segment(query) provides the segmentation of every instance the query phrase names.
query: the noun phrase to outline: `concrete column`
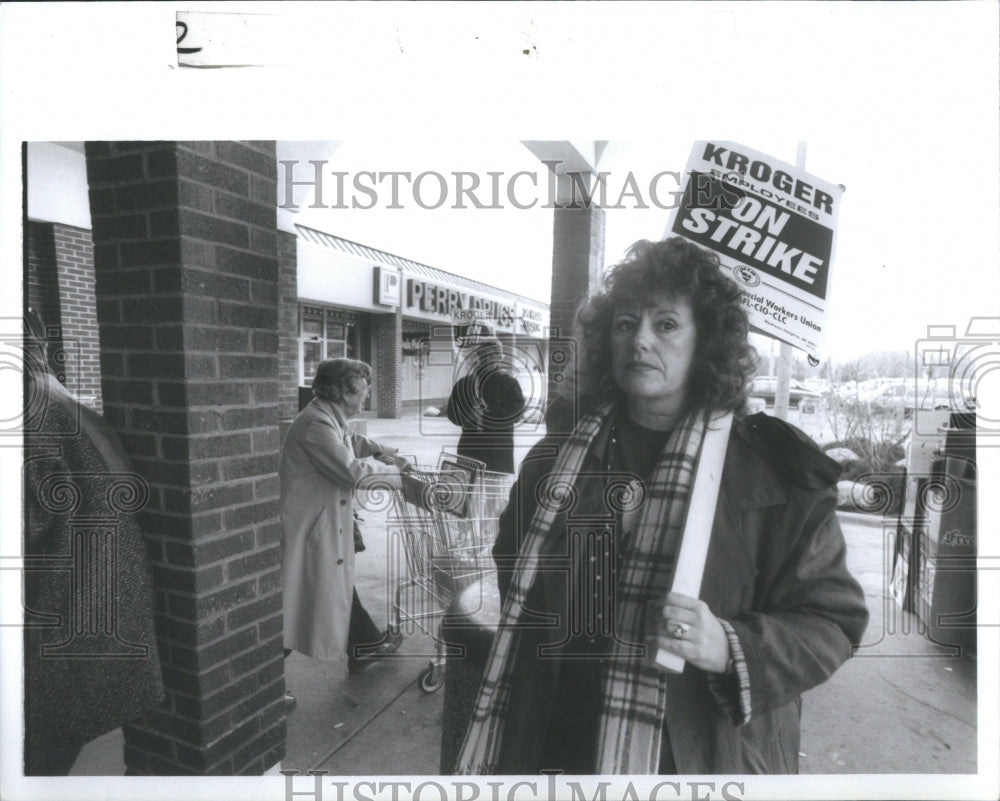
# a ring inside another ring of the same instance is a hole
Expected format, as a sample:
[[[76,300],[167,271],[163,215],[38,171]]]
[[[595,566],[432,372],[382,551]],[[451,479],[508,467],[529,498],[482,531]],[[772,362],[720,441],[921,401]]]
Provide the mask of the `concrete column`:
[[[575,208],[563,207],[554,209],[553,264],[551,284],[550,325],[552,329],[548,355],[548,396],[550,400],[558,395],[567,377],[563,368],[567,363],[567,350],[570,345],[564,340],[572,336],[575,311],[581,302],[598,283],[604,262],[605,211],[597,206],[582,206]]]
[[[105,416],[120,434],[138,472],[150,487],[150,499],[140,518],[149,544],[156,586],[158,644],[167,691],[165,704],[125,730],[125,759],[130,774],[259,775],[284,756],[285,726],[277,475],[279,388],[278,326],[279,280],[274,196],[276,191],[274,143],[168,142],[108,143],[88,142],[86,148],[93,230]]]

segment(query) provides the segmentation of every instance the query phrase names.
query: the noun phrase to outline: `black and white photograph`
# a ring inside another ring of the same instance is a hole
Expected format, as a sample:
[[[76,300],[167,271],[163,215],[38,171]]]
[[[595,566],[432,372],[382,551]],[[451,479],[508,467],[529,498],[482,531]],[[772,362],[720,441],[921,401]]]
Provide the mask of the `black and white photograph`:
[[[1000,476],[1000,7],[997,3],[393,2],[310,3],[7,3],[0,5],[0,304],[0,544],[0,795],[5,799],[557,800],[995,798],[1000,794],[1000,618],[996,492]]]

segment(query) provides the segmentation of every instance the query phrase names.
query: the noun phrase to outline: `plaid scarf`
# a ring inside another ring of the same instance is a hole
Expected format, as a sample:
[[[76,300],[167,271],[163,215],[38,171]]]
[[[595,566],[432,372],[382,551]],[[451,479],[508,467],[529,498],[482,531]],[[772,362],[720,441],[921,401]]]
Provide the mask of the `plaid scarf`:
[[[605,663],[596,763],[598,774],[652,774],[657,773],[665,709],[666,677],[644,654],[645,631],[648,601],[662,599],[669,590],[674,556],[684,526],[696,465],[705,427],[703,413],[692,412],[671,433],[649,481],[631,549],[620,576],[616,605],[616,636]],[[558,503],[539,503],[524,540],[466,736],[455,768],[458,774],[495,774],[513,680],[519,642],[518,625],[525,599],[536,578],[540,551],[559,513]],[[594,440],[613,414],[614,404],[606,403],[582,419],[560,452],[551,474],[562,487],[574,485]]]

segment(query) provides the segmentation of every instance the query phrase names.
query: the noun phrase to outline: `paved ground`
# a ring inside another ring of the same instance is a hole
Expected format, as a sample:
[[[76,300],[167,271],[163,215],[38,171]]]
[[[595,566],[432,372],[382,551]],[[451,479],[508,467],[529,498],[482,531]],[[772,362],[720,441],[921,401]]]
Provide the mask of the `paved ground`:
[[[860,652],[827,683],[807,694],[803,703],[801,771],[810,774],[921,773],[974,773],[977,763],[976,661],[930,641],[915,618],[903,612],[888,596],[886,538],[877,520],[845,513],[841,519],[848,543],[850,568],[863,584],[873,617]],[[397,658],[380,663],[353,677],[343,668],[293,654],[287,661],[286,681],[300,701],[288,718],[286,769],[324,769],[335,775],[437,775],[443,692],[425,694],[418,688],[418,677],[434,650],[433,638],[414,629],[409,632]],[[453,449],[458,432],[443,419],[413,418],[399,420],[368,420],[369,435],[385,438],[426,463],[434,463],[441,448]],[[358,591],[377,622],[386,620],[391,601],[385,587],[387,551],[378,513],[365,513],[367,549],[358,560]],[[75,775],[121,775],[121,733],[115,732],[89,745],[73,770]]]

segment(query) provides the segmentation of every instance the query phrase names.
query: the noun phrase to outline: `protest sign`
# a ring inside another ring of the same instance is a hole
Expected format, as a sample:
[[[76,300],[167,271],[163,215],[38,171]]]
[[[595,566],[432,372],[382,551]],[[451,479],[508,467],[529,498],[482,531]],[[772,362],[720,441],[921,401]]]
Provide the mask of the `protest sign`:
[[[668,235],[680,235],[718,254],[722,268],[744,289],[744,304],[753,328],[818,357],[824,337],[837,218],[843,190],[785,162],[732,142],[696,141],[687,165],[683,198],[668,226]]]

